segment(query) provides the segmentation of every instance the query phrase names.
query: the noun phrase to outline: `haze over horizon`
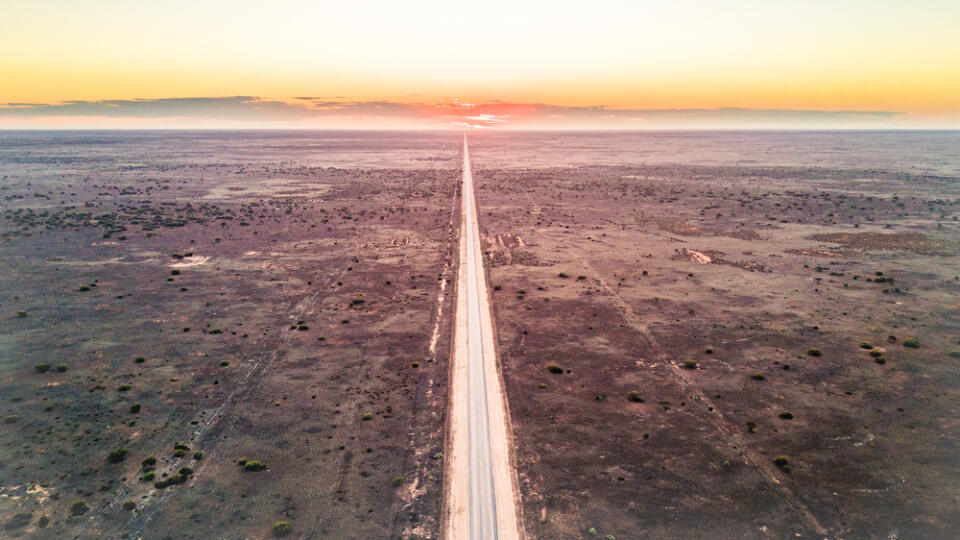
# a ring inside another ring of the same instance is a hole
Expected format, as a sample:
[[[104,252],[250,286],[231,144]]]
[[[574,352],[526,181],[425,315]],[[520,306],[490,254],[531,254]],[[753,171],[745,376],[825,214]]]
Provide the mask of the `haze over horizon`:
[[[797,128],[960,129],[960,42],[952,28],[960,18],[960,4],[935,0],[909,5],[897,2],[803,3],[735,1],[721,7],[700,0],[670,3],[606,1],[589,7],[572,1],[538,5],[491,2],[480,7],[447,3],[320,5],[300,1],[137,4],[109,0],[86,6],[63,1],[39,2],[6,1],[0,27],[0,129],[43,128],[491,128],[576,129]]]

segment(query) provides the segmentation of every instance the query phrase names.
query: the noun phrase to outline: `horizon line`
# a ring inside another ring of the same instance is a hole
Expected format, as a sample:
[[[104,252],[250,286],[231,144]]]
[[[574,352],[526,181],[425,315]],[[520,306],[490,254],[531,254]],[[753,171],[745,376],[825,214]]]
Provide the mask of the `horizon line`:
[[[820,127],[652,127],[648,128],[636,127],[585,128],[513,127],[424,127],[420,126],[402,127],[327,127],[99,127],[0,127],[0,133],[19,132],[53,132],[64,131],[79,132],[88,131],[111,132],[180,132],[184,131],[203,132],[231,131],[317,132],[346,131],[359,132],[459,132],[463,133],[506,132],[551,132],[555,133],[570,132],[620,133],[641,132],[956,132],[960,133],[960,127]]]

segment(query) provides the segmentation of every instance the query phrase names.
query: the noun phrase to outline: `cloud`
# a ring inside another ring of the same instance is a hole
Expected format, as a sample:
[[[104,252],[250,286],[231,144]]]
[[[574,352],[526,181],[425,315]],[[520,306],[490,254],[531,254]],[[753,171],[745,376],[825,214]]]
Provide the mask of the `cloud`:
[[[515,128],[553,128],[624,129],[686,127],[700,128],[775,127],[890,127],[903,117],[901,113],[889,111],[815,110],[723,108],[709,109],[642,109],[601,106],[565,106],[535,103],[516,103],[501,101],[466,103],[456,100],[434,103],[408,103],[385,100],[347,101],[338,97],[298,96],[289,102],[252,96],[230,96],[87,101],[78,100],[55,103],[0,103],[0,128],[4,119],[82,118],[96,125],[97,119],[117,119],[149,121],[188,121],[200,126],[215,122],[257,123],[269,127],[276,125],[296,125],[308,127],[367,125],[372,120],[388,121],[390,125],[406,125],[426,127]]]
[[[839,123],[853,121],[863,122],[889,120],[898,117],[901,113],[889,111],[813,110],[726,108],[706,109],[619,109],[602,106],[582,107],[570,107],[546,105],[535,105],[532,116],[550,120],[566,122],[573,120],[582,120],[595,122],[690,123],[701,123],[706,124],[738,122],[755,123],[787,123],[806,122]]]
[[[249,96],[233,96],[231,97],[199,98],[175,98],[89,101],[76,100],[53,104],[10,104],[0,107],[0,116],[36,117],[55,116],[73,116],[119,118],[162,118],[173,117],[261,119],[265,120],[297,117],[300,113],[297,107],[278,101],[271,101]]]
[[[510,116],[511,115],[504,115],[500,116],[492,114],[485,114],[487,113],[473,116],[466,116],[462,117],[466,120],[469,120],[479,122],[486,124],[502,124],[507,122]]]

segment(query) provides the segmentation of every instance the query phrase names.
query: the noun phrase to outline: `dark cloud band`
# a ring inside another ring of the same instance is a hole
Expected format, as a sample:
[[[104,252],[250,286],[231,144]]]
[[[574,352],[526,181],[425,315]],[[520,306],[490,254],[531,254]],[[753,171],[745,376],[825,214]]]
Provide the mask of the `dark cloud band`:
[[[58,117],[85,117],[154,119],[228,120],[270,122],[306,121],[331,117],[356,117],[406,119],[421,123],[425,121],[449,125],[467,125],[473,127],[520,127],[532,125],[611,126],[699,125],[703,126],[744,124],[748,125],[809,124],[823,125],[868,124],[896,119],[901,113],[886,111],[848,111],[726,108],[708,109],[627,109],[602,106],[579,107],[501,102],[497,101],[477,104],[454,102],[433,104],[384,101],[345,101],[336,97],[295,97],[292,103],[251,96],[213,97],[84,101],[78,100],[52,104],[34,103],[8,103],[0,105],[0,117],[29,118]]]

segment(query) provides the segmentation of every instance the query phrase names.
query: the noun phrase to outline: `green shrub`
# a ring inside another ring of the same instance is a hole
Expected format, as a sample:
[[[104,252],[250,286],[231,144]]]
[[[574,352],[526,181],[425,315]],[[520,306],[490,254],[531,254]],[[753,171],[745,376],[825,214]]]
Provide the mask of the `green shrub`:
[[[12,424],[16,423],[20,420],[20,416],[16,414],[11,414],[13,415],[9,415],[4,418],[4,423],[7,424]]]
[[[750,377],[754,380],[760,381],[765,379],[765,376],[761,373],[755,373]]]
[[[124,500],[122,508],[127,511],[132,511],[136,508],[136,504],[134,500],[129,499],[125,501]]]
[[[60,364],[55,367],[56,371],[62,373],[62,372],[66,372],[68,369],[68,365],[66,364]]]
[[[415,361],[411,363],[411,367],[414,368],[419,368],[421,362]]]
[[[755,422],[751,421],[747,421],[746,424],[749,433],[755,433],[755,432],[757,425]]]
[[[879,364],[885,364],[886,362],[885,358],[884,358],[881,356],[875,358],[875,362]]]
[[[222,361],[218,364],[222,367],[226,367],[229,366],[230,362],[228,361]]]
[[[563,278],[568,278],[569,276],[568,274],[564,272],[560,272],[558,275],[558,277]]]
[[[246,461],[243,465],[243,470],[249,472],[258,472],[267,469],[267,466],[259,461]]]
[[[71,505],[70,510],[71,514],[75,516],[80,516],[87,512],[90,509],[85,500],[77,500]]]
[[[778,414],[779,418],[786,420],[789,420],[794,418],[793,414],[788,411],[783,411]]]
[[[362,414],[361,419],[363,421],[369,421],[373,419],[373,414],[369,412]]]
[[[181,450],[186,451],[191,450],[189,446],[183,443],[179,442],[178,442],[174,444],[174,449],[177,450]]]
[[[132,405],[131,404],[129,411],[132,414],[136,414],[140,412],[141,408],[141,404],[137,403],[136,403]]]
[[[873,345],[867,342],[861,342],[859,346],[860,346],[860,348],[868,350],[873,349]]]
[[[123,447],[119,447],[109,453],[107,458],[108,462],[113,463],[117,463],[125,460],[128,450]]]
[[[120,392],[124,392],[129,391],[132,387],[131,385],[127,384],[123,384],[119,386],[117,390]]]
[[[151,467],[155,466],[157,462],[157,458],[153,456],[148,456],[148,457],[144,459],[141,463],[142,467]]]
[[[822,355],[821,351],[817,348],[809,348],[807,352],[808,356],[816,357],[820,357]]]
[[[41,364],[36,364],[34,367],[35,372],[40,373],[45,373],[49,371],[50,369],[50,364],[46,363],[39,363]]]
[[[881,351],[877,350],[873,350],[869,353],[872,357],[876,358],[880,357],[884,354]]]
[[[393,486],[397,487],[402,485],[404,482],[404,480],[402,476],[397,476],[393,478],[391,482]]]
[[[208,331],[208,334],[222,334],[222,330],[218,328],[215,328]]]
[[[78,290],[80,291],[78,292],[86,292],[91,290],[92,289],[88,286],[84,285],[85,286],[80,286]]]
[[[154,480],[155,476],[155,472],[153,471],[146,471],[140,480],[143,482],[150,482]]]
[[[548,371],[553,374],[562,374],[564,369],[556,365],[550,364],[552,365],[547,366]]]
[[[283,537],[288,535],[292,532],[293,528],[289,522],[285,521],[279,521],[274,523],[271,530],[273,535],[277,537]]]
[[[948,356],[952,358],[960,358],[960,350],[952,350],[948,352]]]
[[[145,362],[145,357],[141,357],[136,357],[135,360],[136,363],[141,363]]]
[[[178,458],[182,457],[186,455],[186,451],[182,449],[175,449],[173,452],[173,456],[177,458]]]
[[[789,471],[789,461],[787,457],[782,455],[777,457],[773,461],[774,465],[784,470]]]
[[[19,310],[17,313],[17,318],[25,318],[29,315],[27,311],[23,310]]]
[[[181,484],[187,481],[188,477],[183,475],[177,474],[173,474],[162,480],[154,484],[155,488],[159,489],[163,489],[170,486]]]
[[[687,369],[691,369],[692,370],[697,368],[697,363],[694,359],[689,359],[684,362],[683,367]]]
[[[914,337],[910,337],[910,338],[905,339],[903,343],[903,346],[909,348],[915,348],[913,349],[919,348],[920,345],[918,340]]]
[[[192,457],[193,457],[194,460],[198,461],[203,459],[203,452],[199,451],[195,451]]]
[[[638,391],[632,391],[628,392],[627,397],[628,401],[632,402],[641,403],[644,401]]]
[[[188,467],[183,467],[179,470],[179,474],[183,475],[184,476],[189,476],[193,474],[193,472],[192,468]]]

